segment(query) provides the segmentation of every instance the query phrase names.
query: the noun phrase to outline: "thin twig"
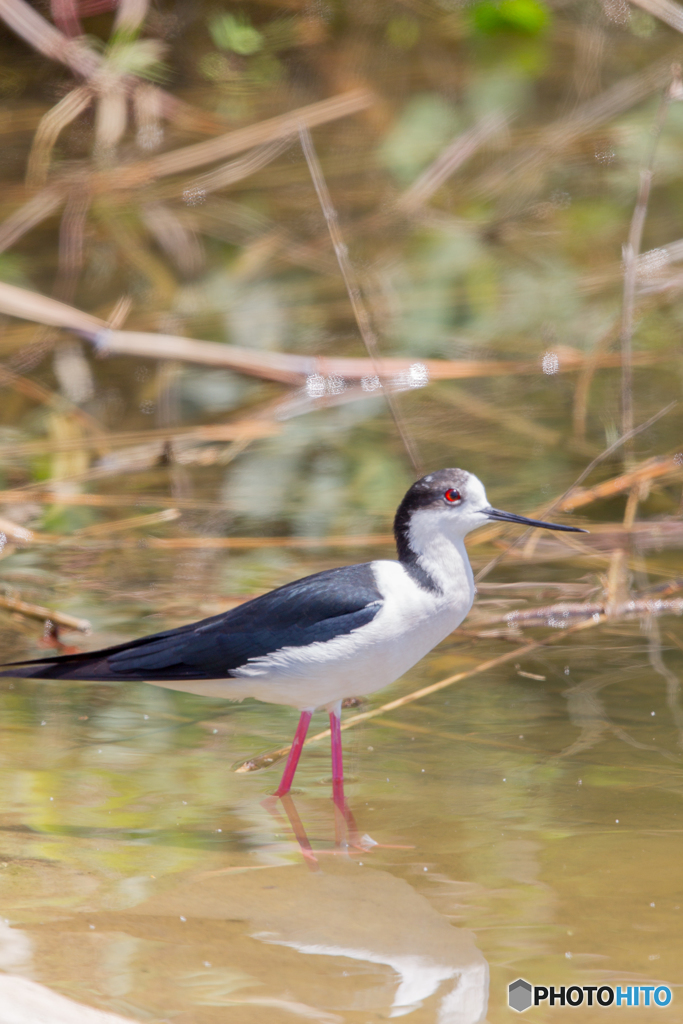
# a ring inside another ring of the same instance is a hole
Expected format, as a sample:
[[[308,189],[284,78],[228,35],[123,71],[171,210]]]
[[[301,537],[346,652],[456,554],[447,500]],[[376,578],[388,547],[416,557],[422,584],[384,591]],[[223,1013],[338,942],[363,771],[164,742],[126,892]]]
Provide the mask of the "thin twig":
[[[482,145],[505,128],[507,120],[499,111],[484,117],[470,129],[456,137],[397,200],[396,207],[405,213],[413,213],[432,196],[458,168],[462,166]]]
[[[619,438],[614,443],[593,459],[572,484],[557,498],[547,506],[538,511],[538,515],[549,515],[556,510],[570,511],[603,496],[611,495],[627,488],[628,484],[621,485],[624,478],[619,477],[611,481],[607,481],[590,491],[573,493],[596,467],[630,438],[647,429],[675,407],[678,400],[674,400],[645,422]],[[479,571],[475,578],[477,583],[486,577],[512,549],[519,546],[532,532],[533,528],[529,528],[513,541],[506,550],[498,555]],[[678,464],[671,459],[666,461],[669,471]],[[644,466],[640,468],[645,472]],[[601,487],[605,493],[600,492]],[[589,498],[589,494],[595,495]],[[606,490],[609,484],[610,489]]]
[[[302,147],[328,228],[340,269],[359,330],[371,362],[374,375],[381,379],[382,369],[377,336],[372,326],[368,312],[365,306],[359,281],[349,258],[348,250],[343,240],[336,212],[307,126],[302,122],[299,126],[299,134]],[[414,443],[409,435],[397,402],[385,387],[384,394],[391,413],[413,468],[418,477],[423,475],[420,459]]]
[[[26,180],[28,185],[41,186],[45,184],[48,174],[51,153],[62,130],[76,119],[92,103],[93,93],[89,86],[82,85],[72,90],[47,112],[41,120],[33,139],[31,150],[28,158]]]
[[[638,193],[631,221],[627,243],[623,248],[624,278],[620,339],[622,356],[621,400],[622,404],[622,436],[631,435],[633,427],[632,360],[632,340],[634,324],[635,294],[640,249],[651,188],[655,155],[672,96],[671,81],[662,96],[652,131],[652,142],[645,167],[640,170]],[[626,467],[631,462],[631,445],[626,441],[624,451]],[[676,66],[671,77],[677,78]]]
[[[357,89],[227,133],[217,138],[185,147],[142,161],[118,168],[114,171],[107,170],[93,176],[93,187],[105,193],[123,188],[134,188],[162,177],[189,171],[196,167],[220,161],[236,154],[291,135],[297,131],[300,123],[313,127],[344,117],[368,108],[374,101],[372,94],[365,89]]]
[[[27,202],[12,213],[0,226],[0,252],[4,252],[35,226],[53,214],[64,202],[67,191],[65,187],[55,187],[46,188],[34,194]]]
[[[66,628],[88,633],[91,629],[91,624],[88,620],[82,619],[38,605],[5,595],[0,595],[0,607],[28,617],[42,621],[49,621]]]

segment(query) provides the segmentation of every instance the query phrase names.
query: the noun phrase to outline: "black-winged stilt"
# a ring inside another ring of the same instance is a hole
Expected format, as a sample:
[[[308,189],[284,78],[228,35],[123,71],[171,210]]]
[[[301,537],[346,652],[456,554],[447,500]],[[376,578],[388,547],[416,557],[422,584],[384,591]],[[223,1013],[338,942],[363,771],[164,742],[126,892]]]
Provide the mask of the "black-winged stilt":
[[[443,469],[414,482],[399,505],[394,523],[398,560],[382,560],[330,569],[292,582],[225,613],[177,628],[97,651],[46,658],[3,666],[2,676],[99,681],[142,681],[158,686],[233,700],[248,698],[295,707],[302,713],[276,796],[283,796],[290,790],[312,714],[316,709],[326,708],[330,718],[334,800],[344,802],[340,722],[342,698],[372,693],[395,681],[459,625],[471,608],[476,589],[464,542],[466,534],[492,520],[573,532],[586,532],[574,527],[538,521],[491,508],[479,478],[461,469]]]

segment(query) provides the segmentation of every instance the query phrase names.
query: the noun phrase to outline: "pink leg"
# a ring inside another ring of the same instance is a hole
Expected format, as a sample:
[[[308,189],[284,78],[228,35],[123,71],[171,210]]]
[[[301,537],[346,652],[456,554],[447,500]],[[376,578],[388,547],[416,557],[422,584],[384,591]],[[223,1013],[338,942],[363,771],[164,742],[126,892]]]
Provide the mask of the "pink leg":
[[[337,704],[329,713],[331,733],[331,748],[333,795],[333,800],[341,806],[345,806],[344,789],[343,760],[341,734],[341,705]]]
[[[290,750],[284,772],[279,786],[274,795],[278,797],[281,797],[290,791],[292,783],[299,760],[309,725],[312,717],[312,711],[303,711],[301,715]]]

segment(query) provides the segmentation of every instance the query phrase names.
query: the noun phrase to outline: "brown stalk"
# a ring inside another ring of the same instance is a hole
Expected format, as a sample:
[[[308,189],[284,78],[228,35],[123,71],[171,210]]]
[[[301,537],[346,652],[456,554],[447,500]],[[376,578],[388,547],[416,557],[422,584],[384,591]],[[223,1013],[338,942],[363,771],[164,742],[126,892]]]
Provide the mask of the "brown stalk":
[[[196,232],[171,207],[159,202],[145,204],[141,211],[143,222],[158,244],[184,276],[192,277],[200,273],[204,266],[204,248]]]
[[[376,534],[374,535],[356,535],[350,536],[342,535],[323,537],[203,537],[168,538],[150,538],[149,547],[183,549],[213,549],[217,548],[234,549],[280,548],[291,549],[348,548],[381,546],[395,544],[393,534]]]
[[[676,456],[666,456],[647,460],[625,473],[596,485],[591,488],[574,490],[566,497],[561,500],[557,507],[564,511],[571,511],[601,499],[608,498],[630,489],[633,485],[670,475],[677,476],[683,472],[683,466]]]
[[[33,540],[34,532],[21,526],[13,521],[4,517],[0,517],[0,532],[5,535],[5,539],[21,543],[29,543]]]
[[[66,397],[48,389],[36,382],[22,376],[4,366],[0,365],[0,387],[9,387],[28,398],[51,407],[60,414],[67,414],[78,420],[83,426],[93,434],[97,440],[93,440],[93,446],[102,450],[102,437],[105,432],[101,424],[92,416],[71,403]]]
[[[616,441],[592,460],[575,481],[564,493],[547,505],[542,506],[531,514],[534,517],[547,516],[556,510],[570,511],[595,499],[580,500],[580,495],[589,493],[577,491],[577,487],[591,473],[593,469],[615,451],[627,440],[651,426],[675,407],[678,402],[674,401],[665,407],[652,417]],[[534,533],[531,527],[513,541],[507,548],[483,567],[475,576],[475,582],[479,583],[499,562]],[[479,532],[473,543],[489,542],[502,533],[502,527],[492,526]],[[633,482],[630,478],[616,493],[629,488]],[[580,503],[575,506],[568,506],[567,502],[577,497]],[[528,547],[529,556],[536,542],[532,537]],[[623,479],[617,476],[616,481]]]
[[[50,622],[63,627],[88,633],[91,629],[91,624],[88,620],[77,618],[68,614],[37,605],[15,598],[0,594],[0,607],[41,621]]]
[[[84,238],[87,215],[90,205],[90,195],[87,188],[82,187],[70,190],[61,219],[59,237],[58,268],[57,278],[54,287],[55,297],[66,302],[72,302],[79,276],[83,266],[84,250]]]
[[[683,11],[679,4],[672,2],[672,0],[631,0],[634,4],[661,21],[671,26],[679,32],[683,32]]]
[[[143,528],[177,520],[182,515],[178,509],[170,508],[159,512],[131,517],[126,519],[96,523],[74,531],[70,539],[106,536],[111,532],[121,532],[131,529]]]
[[[93,76],[100,68],[102,61],[99,55],[78,40],[70,39],[47,21],[24,0],[0,0],[0,18],[17,34],[37,50],[46,56],[69,66],[73,72],[87,79]]]
[[[473,620],[473,628],[479,630],[484,627],[504,622],[509,628],[518,630],[522,627],[550,626],[554,628],[562,628],[573,621],[587,619],[597,615],[607,618],[631,619],[654,615],[679,614],[683,611],[683,598],[670,599],[653,597],[632,598],[622,595],[620,600],[615,601],[610,594],[604,601],[580,602],[558,602],[554,604],[530,609],[513,610],[500,615]]]
[[[0,281],[0,311],[4,314],[53,326],[71,330],[95,333],[107,326],[105,321],[52,298],[5,283]]]
[[[646,165],[640,171],[639,186],[628,237],[623,253],[624,269],[624,279],[621,328],[620,337],[622,353],[622,436],[629,434],[633,427],[632,364],[632,339],[634,324],[635,294],[640,249],[652,182],[655,154],[676,84],[680,85],[680,64],[672,67],[672,78],[661,100],[652,130],[652,140]],[[628,468],[631,457],[631,448],[628,442],[624,446],[625,464]],[[683,12],[680,20],[683,25]],[[664,0],[655,0],[658,4]]]
[[[506,125],[506,118],[501,113],[493,113],[483,118],[471,128],[454,139],[437,158],[396,201],[396,207],[404,213],[413,213],[421,206],[444,184],[446,180],[487,142],[493,137],[503,131]]]
[[[440,399],[461,409],[468,415],[488,422],[495,423],[507,430],[550,446],[558,443],[561,435],[559,431],[545,427],[525,417],[514,413],[503,407],[483,400],[466,390],[449,386],[448,391],[444,390],[438,394]]]
[[[175,198],[180,190],[184,196],[196,193],[200,199],[206,194],[222,189],[257,172],[270,163],[286,150],[291,143],[291,137],[286,136],[255,147],[245,156],[232,161],[215,170],[185,182],[181,186],[173,185],[169,191]]]
[[[34,137],[27,164],[26,181],[28,186],[43,187],[47,179],[51,154],[61,131],[79,116],[92,102],[92,90],[86,86],[79,86],[70,92],[44,115],[39,124]]]
[[[24,457],[41,453],[57,453],[82,450],[87,448],[110,449],[148,442],[181,441],[204,442],[217,441],[221,442],[268,437],[280,432],[279,426],[266,420],[253,419],[224,424],[208,425],[187,428],[181,427],[172,427],[153,429],[145,431],[129,431],[108,433],[104,436],[72,438],[55,441],[47,439],[0,446],[0,457]],[[59,396],[54,395],[55,400],[59,400]]]
[[[93,188],[106,193],[113,190],[135,188],[164,176],[182,173],[204,164],[217,162],[240,152],[295,134],[301,123],[313,127],[341,118],[368,108],[374,101],[372,94],[365,89],[357,89],[228,133],[216,138],[118,168],[114,171],[103,171],[93,176]]]
[[[0,226],[0,252],[4,252],[30,230],[55,212],[64,202],[67,192],[67,188],[54,186],[42,190],[33,196],[22,206],[11,214]]]
[[[535,190],[538,185],[538,176],[545,164],[575,143],[580,137],[634,106],[670,81],[672,60],[680,58],[680,47],[672,55],[653,63],[643,71],[622,80],[599,95],[583,103],[569,115],[553,122],[538,133],[536,144],[530,146],[527,138],[522,137],[517,151],[482,176],[476,184],[476,194],[488,196],[501,193],[512,194],[519,190],[524,178],[532,182]]]
[[[386,379],[405,373],[417,362],[413,357],[380,357],[377,361],[364,357],[301,356],[287,353],[263,351],[256,353],[252,350],[221,343],[200,341],[173,335],[126,331],[93,331],[74,326],[76,330],[93,340],[102,354],[125,354],[165,359],[169,358],[202,364],[227,367],[249,375],[301,385],[309,375],[338,376],[351,380],[358,380],[373,374]],[[425,368],[431,380],[461,379],[518,374],[537,374],[539,369],[537,361],[461,360],[419,359],[419,365]],[[568,372],[581,368],[586,359],[577,352],[560,364],[560,368]],[[619,353],[606,353],[600,365],[619,365]],[[637,353],[639,365],[647,365],[658,358],[647,353]],[[11,312],[4,305],[4,286],[0,285],[0,311]],[[29,319],[42,319],[35,315]]]
[[[27,498],[33,503],[88,507],[174,507],[191,510],[225,510],[225,502],[200,499],[166,497],[155,494],[135,493],[130,494],[76,493],[46,487],[43,491],[35,490],[28,492],[20,488],[0,491],[0,504],[15,504]]]
[[[382,371],[378,340],[365,305],[359,281],[349,257],[347,248],[344,243],[337,215],[310,134],[302,122],[298,128],[301,144],[328,229],[360,334],[368,354],[373,374],[381,379]],[[397,429],[417,477],[423,476],[419,455],[413,440],[409,435],[399,407],[391,392],[385,388],[384,394]]]
[[[376,362],[368,358],[312,357],[274,352],[259,352],[221,343],[200,341],[175,335],[109,330],[106,321],[38,293],[0,282],[0,312],[13,316],[75,331],[93,341],[102,354],[126,354],[228,367],[246,374],[300,385],[309,374],[334,375],[356,380],[373,373],[379,365],[378,376],[389,377],[404,373],[416,362],[412,358],[382,357]],[[537,374],[538,361],[468,360],[450,360],[428,359],[419,361],[426,369],[430,379],[459,379],[517,374]],[[110,218],[108,224],[131,260],[140,260],[150,275],[154,274],[140,254],[131,253],[131,233],[115,218]],[[578,350],[563,346],[560,351],[560,371],[574,371],[585,365],[586,359]],[[634,354],[634,363],[649,365],[661,357],[644,352]],[[602,366],[620,365],[620,353],[607,353],[599,360]]]

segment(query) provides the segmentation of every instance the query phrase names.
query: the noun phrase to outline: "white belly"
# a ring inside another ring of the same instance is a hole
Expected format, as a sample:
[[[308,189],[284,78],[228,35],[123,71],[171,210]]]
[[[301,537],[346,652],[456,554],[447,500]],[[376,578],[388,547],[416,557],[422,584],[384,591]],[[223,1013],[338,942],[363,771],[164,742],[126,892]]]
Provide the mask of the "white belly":
[[[366,695],[389,685],[409,669],[459,625],[471,608],[473,593],[469,586],[461,586],[446,594],[435,594],[418,587],[396,562],[376,562],[373,566],[381,593],[386,596],[384,605],[371,622],[348,634],[304,647],[288,647],[262,658],[255,659],[237,671],[233,678],[210,680],[152,682],[156,685],[213,697],[236,700],[252,697],[262,701],[309,709],[328,706],[345,697]]]

